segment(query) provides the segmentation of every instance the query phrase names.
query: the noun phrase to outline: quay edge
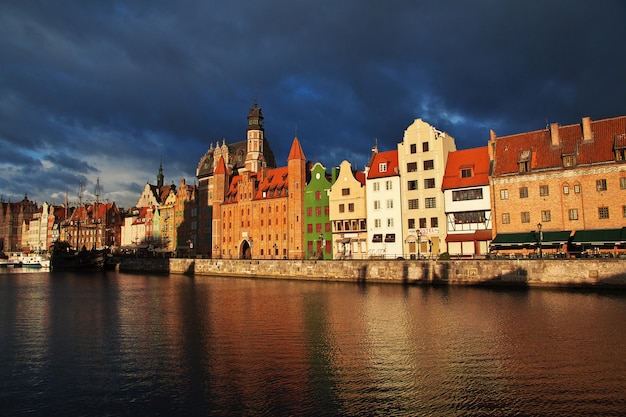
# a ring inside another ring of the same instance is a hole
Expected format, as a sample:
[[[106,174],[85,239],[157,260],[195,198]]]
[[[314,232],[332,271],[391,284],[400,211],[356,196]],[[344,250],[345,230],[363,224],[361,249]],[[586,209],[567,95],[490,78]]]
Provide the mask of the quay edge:
[[[529,259],[491,260],[292,260],[237,260],[215,259],[171,258],[169,262],[169,270],[165,272],[201,276],[248,277],[277,279],[384,283],[407,284],[510,286],[536,287],[609,288],[626,289],[626,259]]]

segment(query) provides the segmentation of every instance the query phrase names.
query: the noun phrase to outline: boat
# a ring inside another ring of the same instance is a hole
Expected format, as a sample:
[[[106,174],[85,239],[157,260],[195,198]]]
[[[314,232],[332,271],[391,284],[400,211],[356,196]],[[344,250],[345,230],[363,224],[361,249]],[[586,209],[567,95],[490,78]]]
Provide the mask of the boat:
[[[23,254],[19,258],[22,267],[33,268],[50,268],[50,259],[45,254],[35,253],[30,253],[28,254]]]
[[[51,254],[50,265],[52,271],[95,271],[102,270],[104,265],[105,257],[103,252],[98,250],[88,250],[84,248],[81,250],[74,250],[69,243],[64,241],[59,241],[54,244]]]

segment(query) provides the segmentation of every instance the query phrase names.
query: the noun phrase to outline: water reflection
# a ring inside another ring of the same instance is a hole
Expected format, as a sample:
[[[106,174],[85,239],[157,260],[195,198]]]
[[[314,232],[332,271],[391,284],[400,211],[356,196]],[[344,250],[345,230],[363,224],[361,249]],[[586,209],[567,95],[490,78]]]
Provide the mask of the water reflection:
[[[622,329],[626,318],[626,295],[619,293],[416,287],[198,277],[109,274],[92,275],[0,273],[2,359],[0,406],[10,414],[53,415],[157,415],[575,415],[588,414],[619,415],[626,406],[623,393],[626,388],[626,337]]]

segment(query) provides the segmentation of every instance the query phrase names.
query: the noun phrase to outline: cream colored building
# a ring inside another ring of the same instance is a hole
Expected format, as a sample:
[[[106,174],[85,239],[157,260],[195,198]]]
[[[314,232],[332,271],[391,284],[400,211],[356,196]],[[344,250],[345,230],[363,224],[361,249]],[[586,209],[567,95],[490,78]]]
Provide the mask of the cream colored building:
[[[437,129],[421,119],[416,119],[404,132],[403,141],[398,144],[398,162],[403,196],[402,200],[404,247],[404,255],[412,258],[437,256],[446,251],[446,216],[444,208],[444,197],[442,189],[442,182],[445,172],[448,153],[456,150],[455,141],[453,137]]]
[[[363,259],[367,257],[368,250],[367,239],[367,220],[365,173],[361,172],[353,173],[351,163],[345,160],[340,164],[339,173],[336,180],[330,189],[329,196],[329,219],[332,223],[333,259]]]

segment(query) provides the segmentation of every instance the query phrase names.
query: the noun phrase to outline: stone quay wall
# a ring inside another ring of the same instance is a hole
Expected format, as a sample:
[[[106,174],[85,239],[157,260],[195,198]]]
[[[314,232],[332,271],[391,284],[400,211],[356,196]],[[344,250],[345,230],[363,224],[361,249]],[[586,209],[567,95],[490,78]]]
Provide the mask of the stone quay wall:
[[[598,287],[626,289],[626,259],[558,259],[462,260],[332,260],[325,261],[305,260],[230,260],[171,258],[169,262],[169,272],[182,274],[216,276],[351,282],[362,283],[368,282],[406,284],[457,285],[494,285],[541,287]]]

